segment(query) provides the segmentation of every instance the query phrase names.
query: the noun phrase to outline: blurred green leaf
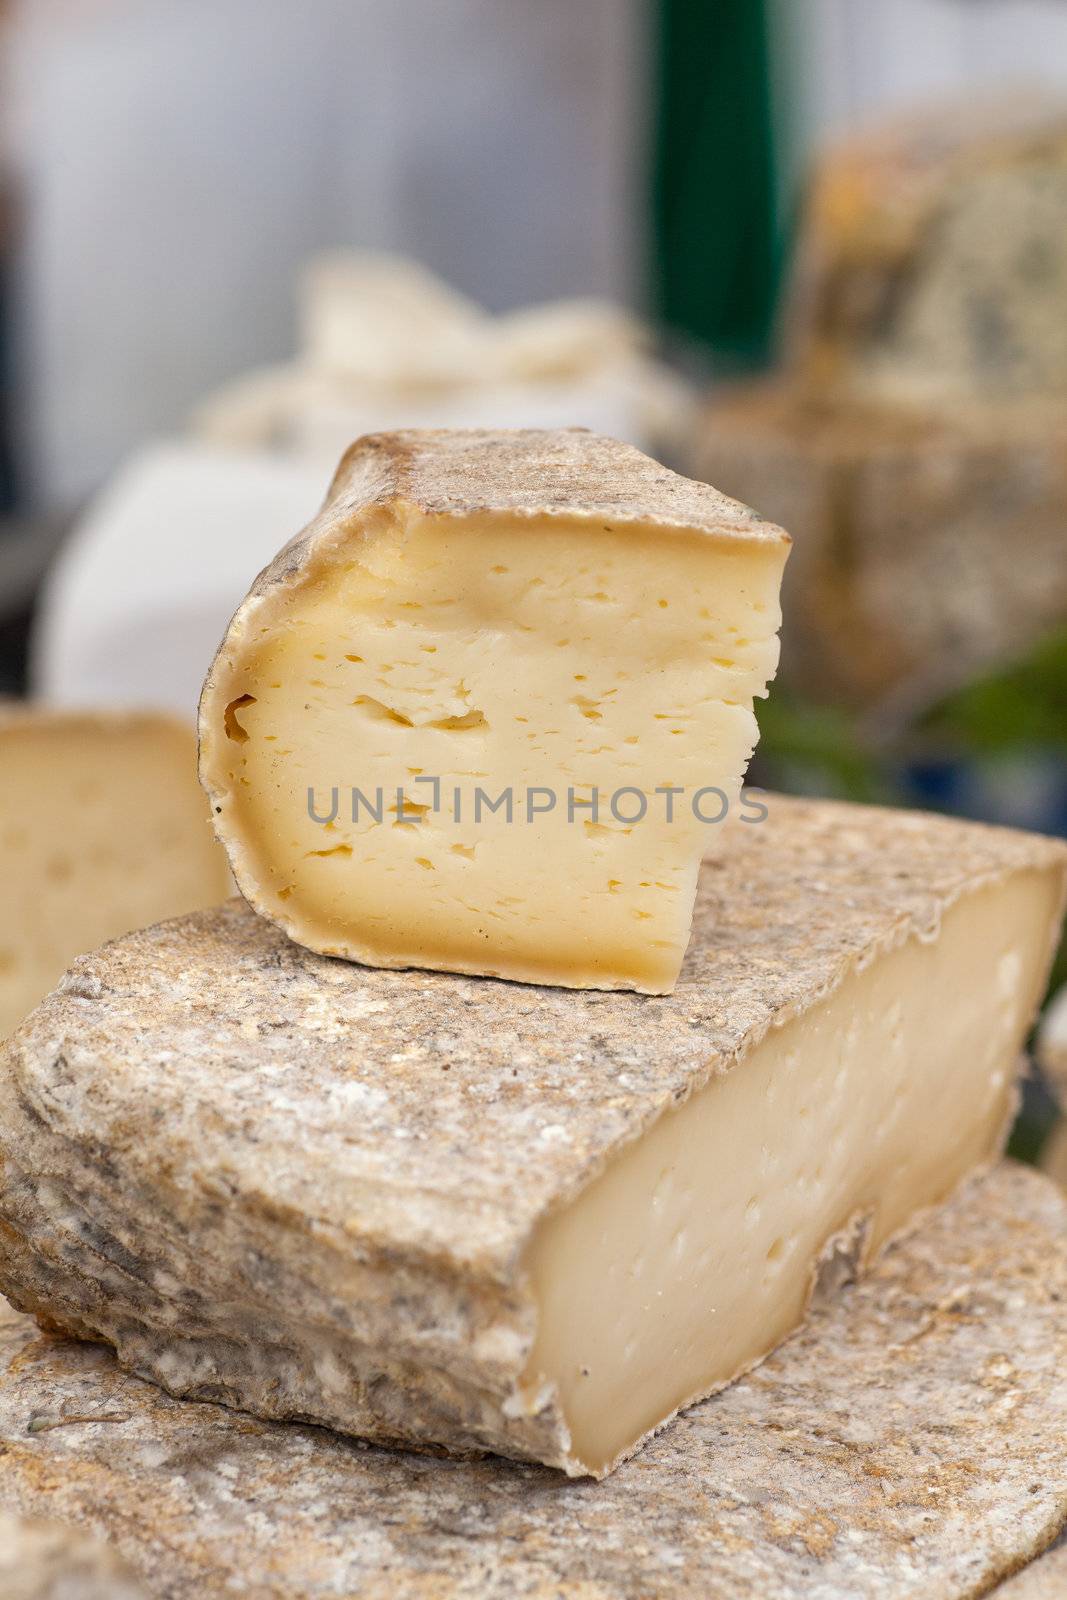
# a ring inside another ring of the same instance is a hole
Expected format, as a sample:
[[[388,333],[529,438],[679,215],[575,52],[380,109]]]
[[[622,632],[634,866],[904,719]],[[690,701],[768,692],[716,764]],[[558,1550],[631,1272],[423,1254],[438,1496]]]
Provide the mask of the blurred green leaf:
[[[759,782],[769,787],[871,803],[899,803],[900,797],[889,780],[881,761],[860,736],[854,717],[842,710],[796,699],[786,691],[778,690],[756,708],[761,734],[755,766]]]
[[[1038,747],[1067,754],[1067,628],[1043,639],[1023,658],[1009,666],[983,676],[938,704],[921,719],[917,730],[924,742],[939,741],[949,751],[960,748],[978,754]]]

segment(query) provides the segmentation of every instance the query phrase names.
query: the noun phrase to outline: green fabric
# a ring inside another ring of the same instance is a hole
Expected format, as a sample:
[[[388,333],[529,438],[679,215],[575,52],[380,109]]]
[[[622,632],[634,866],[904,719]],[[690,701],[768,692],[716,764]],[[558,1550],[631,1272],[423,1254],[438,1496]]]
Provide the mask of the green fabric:
[[[782,250],[777,219],[775,160],[765,0],[655,0],[656,117],[653,171],[652,297],[663,324],[696,340],[729,364],[755,365],[768,357]]]

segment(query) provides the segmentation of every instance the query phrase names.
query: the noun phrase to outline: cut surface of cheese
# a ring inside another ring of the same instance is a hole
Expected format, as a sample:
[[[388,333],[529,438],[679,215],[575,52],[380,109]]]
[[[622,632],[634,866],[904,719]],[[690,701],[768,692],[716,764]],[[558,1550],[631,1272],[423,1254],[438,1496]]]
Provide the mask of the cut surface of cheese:
[[[703,867],[692,945],[675,992],[666,998],[527,987],[430,973],[398,974],[331,961],[301,949],[239,902],[136,934],[82,960],[10,1041],[0,1060],[0,1287],[18,1305],[75,1334],[107,1339],[125,1363],[179,1394],[224,1400],[267,1416],[303,1417],[360,1435],[460,1453],[487,1449],[602,1476],[681,1406],[731,1382],[800,1323],[817,1280],[828,1290],[999,1151],[1014,1104],[1017,1057],[1044,983],[1063,905],[1067,848],[1053,840],[891,811],[768,797],[765,823],[730,825],[729,849]]]
[[[764,693],[777,663],[778,592],[788,537],[713,490],[676,477],[627,445],[577,432],[414,433],[366,437],[348,452],[321,517],[261,578],[236,616],[207,681],[201,705],[201,772],[240,887],[250,902],[308,948],[381,966],[420,966],[564,985],[666,991],[674,984],[689,937],[698,862],[726,809],[738,803],[742,775],[757,738],[752,699]]]
[[[191,729],[170,718],[148,714],[96,714],[13,707],[0,710],[0,865],[4,887],[0,928],[0,1035],[5,1034],[52,988],[73,958],[111,938],[151,922],[215,903],[231,892],[224,854],[212,838],[207,806],[197,783],[195,740]]]
[[[947,910],[936,942],[910,941],[879,956],[826,998],[765,1036],[745,1057],[743,1068],[713,1082],[659,1122],[568,1207],[544,1222],[529,1259],[539,1304],[538,1335],[528,1369],[556,1383],[577,1458],[600,1470],[681,1405],[736,1376],[798,1325],[811,1292],[813,1265],[830,1239],[856,1225],[858,1251],[867,1259],[922,1209],[945,1197],[969,1170],[995,1154],[1005,1133],[1023,1034],[1037,999],[1033,974],[1041,972],[1059,886],[1024,873],[1009,884],[978,890]],[[946,995],[968,996],[957,1010],[946,1010]]]

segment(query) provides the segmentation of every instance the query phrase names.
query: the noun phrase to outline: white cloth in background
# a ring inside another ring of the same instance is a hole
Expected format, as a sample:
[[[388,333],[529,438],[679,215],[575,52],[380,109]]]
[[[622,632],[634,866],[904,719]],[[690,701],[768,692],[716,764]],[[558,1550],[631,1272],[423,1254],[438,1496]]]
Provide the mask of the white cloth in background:
[[[169,711],[193,721],[202,680],[232,614],[257,574],[283,543],[315,515],[328,487],[328,473],[266,454],[227,452],[194,441],[156,444],[132,460],[91,507],[60,552],[48,576],[39,604],[31,657],[31,691],[54,705],[100,708],[150,708]]]

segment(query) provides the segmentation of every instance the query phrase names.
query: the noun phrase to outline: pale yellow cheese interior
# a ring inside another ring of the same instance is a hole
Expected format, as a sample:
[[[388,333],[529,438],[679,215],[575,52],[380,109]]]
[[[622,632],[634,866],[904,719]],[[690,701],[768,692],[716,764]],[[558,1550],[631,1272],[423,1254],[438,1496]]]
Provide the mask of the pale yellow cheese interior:
[[[1012,1103],[1019,1054],[1044,976],[1060,886],[1053,876],[1030,871],[968,895],[948,911],[934,943],[912,939],[850,975],[831,995],[769,1033],[730,1071],[666,1114],[568,1206],[543,1224],[527,1262],[539,1309],[539,1331],[529,1366],[529,1404],[536,1409],[551,1385],[559,1390],[577,1462],[598,1473],[679,1407],[732,1379],[773,1348],[801,1321],[812,1287],[815,1262],[831,1237],[863,1218],[870,1252],[925,1208],[945,1198],[968,1170],[996,1152]]]
[[[312,948],[384,966],[423,966],[563,984],[665,990],[673,985],[688,941],[699,858],[710,847],[724,803],[707,790],[720,789],[733,806],[758,733],[751,706],[776,669],[783,543],[564,518],[430,517],[413,512],[394,520],[382,516],[294,587],[267,599],[217,665],[203,723],[203,766],[241,887],[253,902]],[[514,813],[488,807],[507,789]],[[671,797],[654,792],[667,784],[685,792]]]
[[[233,891],[224,854],[212,836],[207,805],[196,778],[195,740],[192,730],[163,717],[43,713],[39,719],[18,716],[0,730],[0,1036],[6,1035],[55,984],[74,957],[135,928],[219,902]]]

